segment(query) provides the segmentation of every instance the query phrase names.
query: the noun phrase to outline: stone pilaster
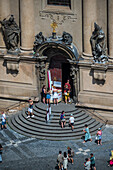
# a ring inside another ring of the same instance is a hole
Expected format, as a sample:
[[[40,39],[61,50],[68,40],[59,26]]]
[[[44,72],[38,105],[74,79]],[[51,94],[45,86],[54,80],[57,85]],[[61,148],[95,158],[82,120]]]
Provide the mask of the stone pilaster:
[[[92,32],[94,28],[94,22],[96,22],[96,0],[83,0],[83,53],[84,55],[88,55],[88,56],[92,54],[91,50],[90,39],[90,38],[92,34]]]
[[[10,0],[0,0],[0,20],[2,20],[11,14],[10,5]],[[5,49],[6,47],[4,42],[3,37],[1,30],[1,24],[0,26],[0,49]]]
[[[34,23],[35,25],[34,20],[34,0],[27,0],[27,3],[26,0],[22,0],[20,1],[20,5],[21,11],[20,9],[21,15],[20,14],[21,18],[21,49],[24,51],[31,51],[33,47],[34,38],[35,34],[34,29]]]
[[[112,59],[113,57],[113,0],[108,0],[108,29],[109,35],[108,33],[109,41],[109,54]]]

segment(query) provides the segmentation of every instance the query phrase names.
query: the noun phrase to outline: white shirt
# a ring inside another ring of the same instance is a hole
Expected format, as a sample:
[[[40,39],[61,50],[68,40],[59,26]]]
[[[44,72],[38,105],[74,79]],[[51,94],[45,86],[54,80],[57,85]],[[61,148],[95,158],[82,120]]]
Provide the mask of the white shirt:
[[[74,123],[74,117],[71,116],[69,120],[71,122],[69,123]]]
[[[1,118],[4,123],[6,121],[6,117],[5,113],[3,113]]]

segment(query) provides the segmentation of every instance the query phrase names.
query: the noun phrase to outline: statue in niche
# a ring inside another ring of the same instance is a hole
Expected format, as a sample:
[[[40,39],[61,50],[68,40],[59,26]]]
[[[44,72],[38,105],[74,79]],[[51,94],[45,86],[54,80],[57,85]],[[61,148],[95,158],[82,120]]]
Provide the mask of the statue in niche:
[[[1,20],[0,22],[2,26],[2,30],[4,38],[5,44],[6,44],[6,48],[10,51],[18,51],[18,47],[19,39],[20,30],[18,26],[14,20],[14,16],[12,15],[10,15],[9,19],[5,18],[2,22]]]
[[[102,29],[103,28],[100,28],[95,22],[94,24],[94,32],[93,30],[92,35],[90,39],[91,46],[92,50],[92,54],[94,58],[94,61],[97,63],[104,63],[108,61],[107,51],[105,39],[105,35]]]
[[[45,40],[44,36],[43,36],[42,32],[38,32],[40,33],[35,36],[34,47],[33,48],[34,52],[36,52],[37,46],[41,45]]]
[[[68,33],[64,31],[62,37],[62,41],[67,45],[71,45],[73,39],[71,35],[71,34]]]

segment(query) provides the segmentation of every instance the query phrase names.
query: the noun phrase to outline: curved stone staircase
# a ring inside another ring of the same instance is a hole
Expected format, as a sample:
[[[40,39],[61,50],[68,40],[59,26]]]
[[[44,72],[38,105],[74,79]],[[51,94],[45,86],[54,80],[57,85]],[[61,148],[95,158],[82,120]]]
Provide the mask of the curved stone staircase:
[[[88,124],[91,134],[96,134],[97,130],[99,127],[104,128],[104,124],[101,123],[90,117],[86,112],[81,109],[76,108],[74,104],[68,104],[68,105],[61,103],[57,106],[51,106],[52,110],[52,115],[51,113],[50,119],[48,123],[46,123],[45,119],[47,106],[44,104],[40,102],[34,105],[34,115],[36,115],[32,118],[27,119],[27,108],[24,109],[20,112],[16,114],[9,117],[8,122],[9,126],[14,130],[24,135],[41,139],[54,140],[70,140],[79,139],[84,135],[83,130],[85,124]],[[66,120],[66,124],[65,128],[62,129],[59,124],[59,120],[62,109],[63,110],[65,111]],[[74,131],[72,131],[68,124],[70,115],[72,113],[75,119],[74,127]]]

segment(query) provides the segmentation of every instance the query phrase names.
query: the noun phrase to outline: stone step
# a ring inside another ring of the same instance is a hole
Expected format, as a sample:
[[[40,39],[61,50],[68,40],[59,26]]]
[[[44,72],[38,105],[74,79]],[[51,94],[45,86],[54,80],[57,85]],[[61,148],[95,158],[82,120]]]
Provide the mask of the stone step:
[[[104,125],[92,118],[84,111],[81,109],[76,109],[74,103],[72,106],[63,104],[62,103],[57,106],[53,106],[52,104],[52,114],[51,114],[49,122],[47,123],[45,119],[47,106],[42,103],[39,102],[38,104],[34,105],[34,117],[32,118],[27,119],[27,114],[26,112],[27,108],[23,109],[24,110],[20,112],[15,115],[12,115],[8,120],[9,126],[17,132],[27,136],[34,137],[39,138],[37,139],[56,140],[67,140],[80,139],[84,134],[83,129],[85,124],[88,124],[90,131],[91,135],[96,134],[97,131],[99,127],[104,127]],[[65,128],[62,129],[60,125],[59,124],[59,120],[62,109],[63,110],[65,111],[66,120],[66,124]],[[72,113],[75,119],[74,127],[74,131],[73,132],[69,126],[69,121],[70,113]]]
[[[65,114],[70,116],[70,114],[75,114],[76,112],[76,114],[84,110],[81,109],[76,109],[72,111],[70,112],[71,111],[67,111],[69,112],[65,111]],[[39,112],[43,114],[46,113],[47,109],[48,108],[39,110],[37,107],[37,106],[32,107],[35,109],[33,110],[37,110],[35,111]],[[62,111],[57,111],[56,109],[56,111],[51,109],[52,113],[52,114],[56,115],[60,115]],[[26,109],[27,111],[27,108]]]
[[[73,136],[72,133],[69,134],[65,136],[65,134],[61,134],[57,135],[58,134],[52,134],[40,133],[36,131],[34,131],[30,129],[30,130],[25,128],[25,127],[15,124],[15,123],[14,119],[13,119],[9,120],[9,124],[11,124],[11,126],[14,130],[24,135],[38,138],[50,140],[72,140],[82,138],[80,137],[84,135],[83,131],[82,133],[73,133]],[[99,124],[95,127],[97,128],[93,128],[91,132],[92,135],[95,134],[95,130],[96,132],[98,128],[103,126]],[[10,122],[11,121],[11,123]]]
[[[66,113],[70,112],[70,113],[76,110],[77,110],[79,109],[75,107],[75,104],[70,104],[72,105],[68,104],[67,105],[65,104],[60,104],[57,106],[51,105],[52,112],[56,113],[54,112],[61,113],[63,109],[65,112]],[[37,109],[44,111],[48,110],[47,109],[47,105],[40,102],[37,104],[33,106],[37,107]]]
[[[58,124],[54,124],[54,126],[50,126],[52,125],[50,123],[46,123],[46,122],[42,124],[43,123],[34,119],[36,118],[27,119],[23,116],[25,115],[20,114],[18,115],[19,119],[23,122],[22,123],[30,124],[28,125],[33,126],[39,128],[49,129],[54,130],[52,129],[62,130],[59,124],[58,122]],[[75,129],[77,129],[81,128],[82,131],[84,127],[84,124],[77,125],[76,122],[74,126],[75,126]],[[88,121],[88,126],[92,125],[95,121],[94,119],[90,119],[92,120]],[[65,130],[70,129],[68,122],[66,122]]]
[[[83,124],[85,124],[89,122],[92,118],[85,114],[84,116],[83,114],[83,116],[79,118],[79,117],[75,119],[75,124],[78,125],[82,123]],[[59,124],[59,120],[61,119],[54,119],[54,115],[53,118],[52,115],[51,115],[52,119],[50,121],[52,126],[56,126]],[[45,122],[45,117],[42,118],[37,116],[37,114],[36,116],[34,112],[35,117],[33,118],[36,119],[38,121]],[[70,119],[66,119],[66,122],[70,121],[68,120]],[[24,117],[26,118],[27,117],[27,113]],[[45,114],[45,116],[46,116],[46,115]],[[59,116],[59,118],[60,118],[60,117]]]
[[[17,123],[22,126],[30,130],[40,132],[42,133],[55,134],[57,135],[61,133],[61,134],[64,133],[62,134],[66,133],[67,134],[71,132],[71,129],[69,127],[62,129],[57,129],[57,127],[54,131],[54,129],[46,129],[48,128],[44,129],[43,126],[36,126],[36,124],[31,124],[33,123],[29,122],[29,120],[22,119],[21,120],[19,116],[15,116],[15,118],[14,118]],[[71,133],[77,133],[78,132],[82,133],[83,129],[81,128],[75,128],[73,132]],[[91,124],[89,128],[91,129],[92,128],[98,124],[100,123],[97,122],[93,122],[95,123]]]

